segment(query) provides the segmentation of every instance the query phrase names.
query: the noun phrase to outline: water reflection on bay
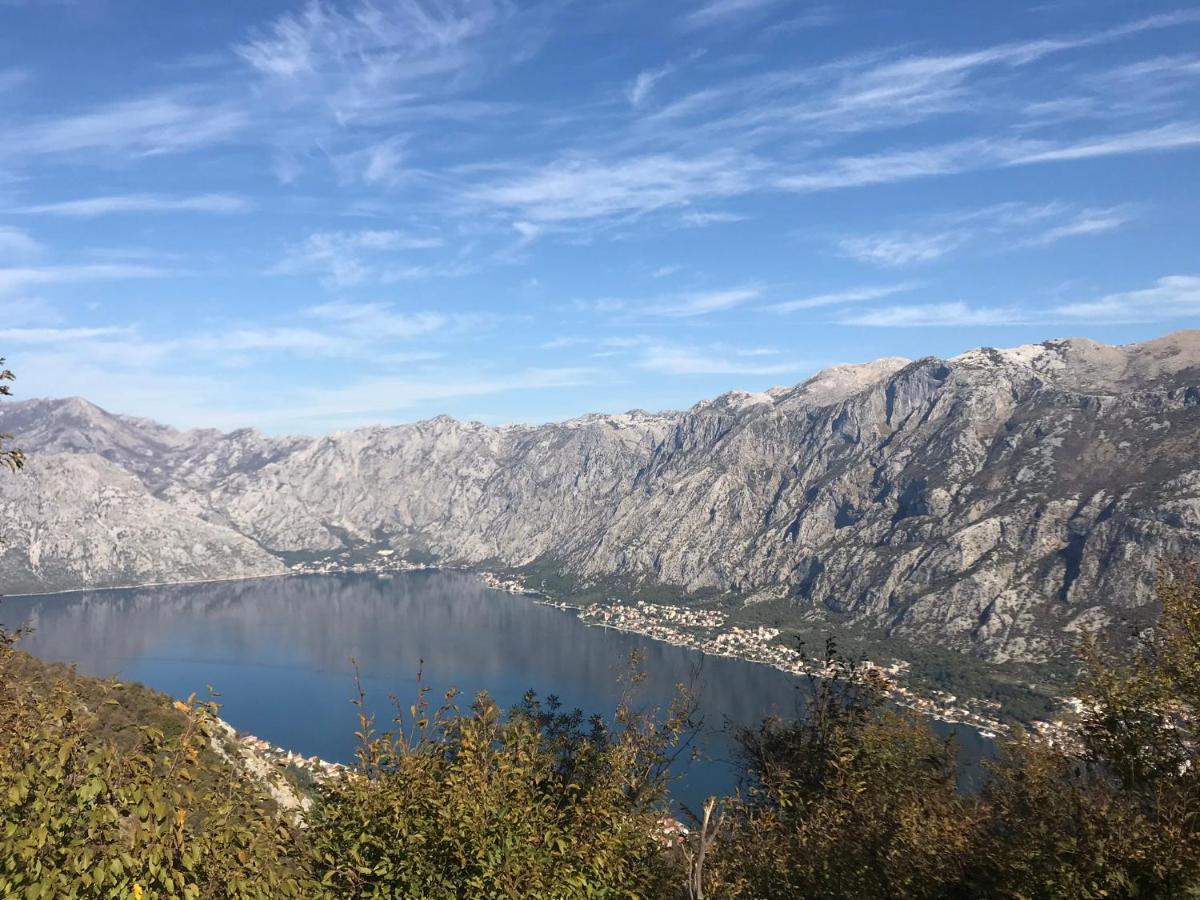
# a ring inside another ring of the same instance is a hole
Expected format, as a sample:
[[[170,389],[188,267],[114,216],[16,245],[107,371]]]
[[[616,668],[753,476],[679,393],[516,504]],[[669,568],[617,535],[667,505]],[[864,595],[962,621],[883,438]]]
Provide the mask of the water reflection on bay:
[[[42,658],[76,662],[81,672],[140,681],[173,695],[204,694],[209,685],[221,694],[224,717],[237,727],[304,754],[349,762],[354,750],[353,659],[357,661],[370,705],[382,721],[391,717],[391,694],[407,707],[414,696],[420,667],[436,699],[451,685],[469,695],[485,689],[503,705],[517,702],[527,689],[559,696],[567,708],[610,714],[619,694],[617,679],[633,650],[640,651],[648,676],[640,702],[665,708],[679,682],[694,684],[705,725],[699,742],[704,758],[690,766],[675,792],[690,805],[708,793],[729,793],[734,787],[727,723],[754,724],[771,713],[795,714],[797,679],[767,667],[698,653],[614,630],[585,627],[574,615],[484,587],[476,577],[458,572],[421,572],[382,578],[367,575],[307,576],[10,598],[0,601],[0,622],[9,627],[28,621],[36,630],[21,646]],[[965,759],[977,758],[985,742],[974,732],[964,728],[959,733]]]

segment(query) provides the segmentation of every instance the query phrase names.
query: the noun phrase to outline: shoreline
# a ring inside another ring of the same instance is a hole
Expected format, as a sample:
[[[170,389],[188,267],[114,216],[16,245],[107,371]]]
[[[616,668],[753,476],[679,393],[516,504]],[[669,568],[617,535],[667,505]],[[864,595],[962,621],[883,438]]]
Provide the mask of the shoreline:
[[[825,677],[819,668],[802,664],[791,666],[779,661],[758,658],[728,649],[717,649],[697,641],[654,634],[640,629],[604,621],[589,620],[587,616],[591,607],[583,607],[553,600],[540,592],[523,592],[535,597],[534,602],[564,611],[573,611],[585,627],[596,627],[636,635],[710,656],[736,660],[743,663],[762,665],[798,678],[812,676]],[[888,669],[867,661],[869,667],[885,672],[888,700],[895,705],[947,724],[968,727],[990,740],[1012,731],[1010,726],[998,720],[984,717],[977,714],[957,715],[939,709],[922,707],[922,702],[933,703],[929,699],[900,687],[891,677]]]
[[[80,593],[222,583],[308,575],[366,574],[381,577],[424,571],[473,573],[490,589],[528,598],[534,603],[571,613],[587,627],[609,628],[712,656],[765,665],[794,677],[821,676],[821,671],[790,655],[788,660],[761,658],[762,654],[796,653],[771,642],[777,635],[734,626],[731,631],[717,631],[724,623],[721,614],[690,610],[685,607],[654,604],[593,603],[581,605],[526,586],[521,578],[463,565],[454,565],[392,561],[390,553],[361,563],[343,563],[330,560],[294,564],[284,571],[251,575],[73,588],[62,590],[0,595],[0,603],[6,598],[27,598]],[[885,667],[867,661],[868,665],[884,673],[891,703],[945,723],[972,728],[989,740],[1012,731],[1010,726],[996,719],[960,707],[952,712],[940,707],[937,701],[902,687],[894,678],[907,670],[904,662]],[[682,616],[686,627],[705,627],[713,632],[703,638],[673,631],[668,626]],[[737,640],[750,637],[767,642],[760,646],[734,645]],[[700,624],[685,622],[689,614],[709,618]],[[1031,723],[1035,730],[1054,729],[1054,723]],[[650,617],[636,620],[639,610],[648,611]],[[949,703],[958,699],[947,694]]]
[[[171,581],[160,581],[132,584],[93,586],[34,592],[8,593],[0,593],[0,600],[52,596],[62,594],[75,594],[108,591],[141,589],[159,587],[181,586],[214,583],[223,583],[237,581],[250,581],[289,576],[299,574],[292,571],[224,577],[217,577]]]

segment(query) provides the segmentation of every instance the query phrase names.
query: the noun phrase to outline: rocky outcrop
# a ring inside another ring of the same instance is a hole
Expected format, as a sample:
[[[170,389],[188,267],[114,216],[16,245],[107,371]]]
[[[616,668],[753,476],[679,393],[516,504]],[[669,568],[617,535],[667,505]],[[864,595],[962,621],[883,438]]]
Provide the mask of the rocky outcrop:
[[[246,536],[202,520],[151,494],[137,477],[96,454],[47,453],[34,456],[20,474],[7,480],[0,495],[0,583],[5,593],[39,592],[90,586],[110,586],[270,575],[285,571],[280,560]]]
[[[272,438],[253,432],[176,431],[150,422],[108,414],[80,400],[15,402],[0,412],[0,430],[13,433],[39,465],[63,467],[50,480],[34,471],[0,482],[9,538],[0,572],[12,589],[46,556],[19,533],[57,534],[59,564],[40,571],[43,585],[70,586],[199,568],[225,575],[273,570],[275,554],[325,552],[370,544],[432,554],[449,561],[517,566],[542,561],[583,582],[619,576],[732,595],[742,601],[785,600],[797,616],[854,621],[926,643],[969,649],[993,660],[1042,660],[1057,652],[1078,631],[1148,605],[1159,560],[1200,553],[1200,331],[1138,345],[1112,347],[1084,340],[1060,340],[1008,350],[980,349],[952,359],[887,360],[826,370],[801,385],[755,394],[731,393],[678,413],[595,415],[552,425],[489,427],[445,418],[310,438]],[[76,505],[106,490],[106,521],[135,517],[143,530],[110,545],[84,528]]]

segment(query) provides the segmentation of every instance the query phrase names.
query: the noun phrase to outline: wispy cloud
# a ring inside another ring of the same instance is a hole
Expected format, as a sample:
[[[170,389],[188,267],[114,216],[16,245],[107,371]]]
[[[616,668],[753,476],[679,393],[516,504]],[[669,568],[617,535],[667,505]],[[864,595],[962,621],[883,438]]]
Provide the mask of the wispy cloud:
[[[10,226],[0,226],[0,262],[23,261],[40,254],[44,249],[40,243],[23,230]]]
[[[844,315],[836,319],[839,324],[876,327],[940,327],[989,326],[1014,324],[1029,320],[1029,316],[1016,308],[990,307],[974,307],[962,302],[893,306]]]
[[[449,316],[438,313],[406,313],[397,311],[392,305],[381,303],[348,303],[340,302],[311,306],[304,311],[307,316],[335,324],[340,333],[360,339],[379,340],[393,338],[408,338],[431,333],[447,327],[452,320]]]
[[[754,160],[739,158],[728,153],[715,153],[707,156],[689,157],[661,154],[609,161],[575,158],[562,159],[541,168],[472,189],[467,195],[473,200],[515,211],[523,218],[534,222],[560,223],[650,212],[668,207],[685,205],[698,200],[730,196],[746,192],[754,183],[754,172],[759,166]]]
[[[1074,101],[1074,108],[1068,103],[1045,110],[1033,109],[1030,114],[1058,115],[1061,120],[1073,117],[1122,116],[1136,117],[1156,113],[1171,113],[1185,107],[1188,96],[1194,92],[1200,77],[1200,57],[1193,55],[1162,55],[1110,67],[1098,72],[1086,72],[1079,77],[1077,85],[1078,96],[1065,99]]]
[[[170,368],[198,360],[225,369],[243,368],[266,359],[327,358],[369,358],[374,366],[417,372],[443,355],[426,345],[414,351],[407,342],[467,328],[477,331],[488,324],[480,318],[428,312],[404,313],[387,304],[338,304],[317,305],[300,313],[310,324],[290,322],[224,323],[189,334],[149,335],[136,325],[112,325],[96,327],[70,327],[59,324],[62,316],[43,304],[34,318],[23,314],[21,325],[0,330],[0,340],[13,347],[40,348],[64,366],[67,359],[86,360],[88,365],[111,365],[116,374],[138,370],[165,384],[171,382]],[[16,311],[29,314],[31,304],[22,300]],[[32,360],[32,350],[22,350],[22,360]],[[49,365],[51,357],[36,358]]]
[[[0,291],[9,291],[30,286],[96,281],[134,279],[161,277],[171,273],[167,270],[151,266],[97,263],[34,267],[20,267],[0,268]]]
[[[399,275],[413,267],[394,264],[395,254],[403,251],[426,250],[442,246],[442,239],[435,236],[414,236],[395,230],[363,230],[354,232],[319,232],[311,234],[300,244],[289,249],[285,257],[269,270],[275,274],[320,274],[327,285],[334,287],[350,287],[370,281],[404,280]]]
[[[257,328],[236,328],[211,335],[203,335],[188,341],[191,349],[223,353],[235,353],[253,351],[295,352],[319,355],[338,355],[348,352],[347,341],[340,335],[308,328],[286,327],[261,327]]]
[[[869,155],[839,157],[812,163],[806,171],[794,172],[778,177],[774,184],[781,189],[799,192],[814,192],[902,182],[925,177],[956,174],[987,169],[1146,153],[1200,146],[1200,122],[1180,122],[1159,127],[1091,137],[1073,141],[1052,142],[1023,139],[976,139]]]
[[[362,174],[362,178],[365,183],[373,185],[394,185],[400,181],[404,159],[403,142],[399,139],[393,138],[374,144],[366,149]]]
[[[842,255],[865,262],[894,267],[935,261],[959,247],[969,239],[969,235],[962,232],[948,232],[928,234],[909,232],[900,232],[844,238],[838,242],[838,249]]]
[[[1043,149],[1016,149],[1011,158],[1006,161],[1008,165],[1026,165],[1040,163],[1068,161],[1120,155],[1136,154],[1200,146],[1200,122],[1178,122],[1155,128],[1145,129],[1065,143]]]
[[[699,347],[664,343],[657,343],[643,347],[634,364],[640,368],[673,375],[781,375],[810,367],[805,363],[792,360],[784,360],[765,363],[762,359],[777,356],[775,351],[762,348],[738,349],[719,344]]]
[[[309,396],[298,399],[295,407],[266,412],[266,418],[323,420],[333,417],[350,417],[357,423],[367,416],[376,420],[421,404],[466,397],[479,397],[521,391],[538,391],[577,386],[593,382],[599,374],[593,369],[583,367],[527,368],[504,375],[483,371],[437,371],[425,376],[373,376],[356,380],[344,386],[313,391]]]
[[[726,211],[689,211],[681,214],[681,220],[684,225],[690,227],[705,227],[715,224],[725,224],[746,221],[746,216]]]
[[[270,77],[287,79],[341,71],[353,76],[349,86],[355,85],[354,76],[385,82],[442,74],[461,66],[460,47],[511,13],[506,3],[485,0],[449,0],[436,6],[415,0],[396,0],[378,5],[366,2],[353,3],[345,12],[322,0],[309,0],[301,12],[282,14],[257,37],[240,44],[235,52],[255,70]]]
[[[1112,323],[1161,322],[1187,317],[1200,316],[1200,276],[1177,275],[1160,278],[1150,287],[1131,291],[1108,294],[1097,299],[1058,305],[1051,310],[1055,315],[1076,320]]]
[[[572,305],[577,309],[600,314],[618,313],[622,319],[646,316],[659,318],[680,319],[693,318],[726,311],[739,307],[761,296],[763,289],[754,283],[730,288],[664,293],[656,296],[636,298],[603,297],[574,300]],[[668,267],[665,275],[673,271]]]
[[[777,188],[796,192],[813,192],[900,182],[925,177],[958,173],[970,168],[1003,162],[1006,156],[1005,146],[982,140],[969,140],[953,143],[873,154],[837,157],[816,162],[803,171],[781,176],[774,181]]]
[[[783,313],[868,302],[912,290],[916,285],[909,283],[858,287],[840,291],[821,294],[793,300],[770,304],[766,308],[772,311]]]
[[[630,104],[635,108],[640,107],[650,96],[658,82],[671,73],[673,66],[668,65],[655,69],[643,70],[637,76],[629,87],[627,94]]]
[[[1119,229],[1131,221],[1133,217],[1126,208],[1112,208],[1108,209],[1084,209],[1077,212],[1068,220],[1031,237],[1025,243],[1032,246],[1046,246],[1070,238],[1108,233]]]
[[[224,214],[249,212],[254,206],[247,198],[226,194],[206,194],[187,196],[175,196],[143,193],[103,196],[31,205],[16,210],[22,213],[45,214],[84,218],[123,213],[163,213],[186,212]]]
[[[131,333],[130,329],[118,327],[75,328],[69,327],[30,327],[26,328],[0,328],[0,339],[9,345],[42,344],[59,344],[93,340],[127,335]]]
[[[419,100],[427,89],[440,94],[446,85],[467,71],[480,67],[483,60],[474,47],[502,26],[523,20],[515,5],[503,0],[444,0],[435,4],[417,0],[363,0],[340,7],[322,0],[310,0],[300,11],[282,14],[257,35],[235,47],[235,53],[268,84],[284,105],[314,102],[331,111],[337,122],[373,120]]]
[[[1079,208],[1064,202],[1033,204],[1013,201],[989,206],[974,210],[949,212],[928,216],[922,224],[929,230],[883,232],[842,237],[835,241],[838,254],[860,261],[887,267],[901,267],[935,261],[971,245],[985,246],[989,251],[1008,250],[1017,247],[1047,246],[1068,238],[1100,234],[1116,230],[1133,220],[1133,210],[1127,207],[1097,208]]]
[[[835,59],[806,68],[760,72],[694,90],[654,113],[651,121],[689,143],[706,139],[757,145],[774,138],[794,140],[797,134],[817,134],[828,137],[916,124],[951,113],[1016,105],[1009,112],[1017,112],[1029,102],[996,97],[993,74],[1026,69],[1052,56],[1121,40],[1143,31],[1180,25],[1192,20],[1182,17],[1150,17],[1116,29],[992,45],[955,53],[912,53],[910,48],[886,50]],[[698,12],[724,12],[736,22],[736,13],[760,9],[764,4],[749,0],[744,4],[734,1],[703,6]]]
[[[1104,295],[1096,299],[1031,307],[1014,305],[979,306],[960,301],[944,303],[898,305],[840,314],[835,320],[838,324],[875,327],[928,327],[991,326],[1021,324],[1053,324],[1065,321],[1112,324],[1171,322],[1200,316],[1200,276],[1174,275],[1160,278],[1149,287]]]
[[[0,155],[61,154],[94,150],[119,152],[142,157],[188,150],[228,139],[246,127],[250,120],[246,110],[234,104],[198,102],[180,93],[166,92],[98,107],[88,112],[39,118],[17,123],[8,134]]]
[[[539,343],[539,349],[550,350],[563,349],[592,343],[591,339],[579,337],[563,336]]]
[[[807,363],[786,357],[776,348],[759,346],[744,347],[721,343],[697,344],[679,343],[642,334],[609,336],[599,338],[561,337],[541,345],[542,349],[563,349],[593,346],[592,358],[624,357],[637,368],[664,374],[682,376],[709,375],[781,375],[812,367]]]
[[[693,30],[741,21],[761,15],[770,7],[776,4],[780,0],[704,0],[692,10],[684,15],[678,22],[684,30]]]
[[[650,304],[641,311],[653,315],[674,318],[683,318],[699,316],[734,308],[760,296],[761,290],[753,285],[725,290],[698,292],[677,295]]]

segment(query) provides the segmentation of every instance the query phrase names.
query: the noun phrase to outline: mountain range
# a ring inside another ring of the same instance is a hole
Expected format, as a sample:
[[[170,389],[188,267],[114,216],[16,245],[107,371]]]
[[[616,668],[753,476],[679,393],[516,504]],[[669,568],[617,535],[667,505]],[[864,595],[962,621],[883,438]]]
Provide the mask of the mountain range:
[[[580,589],[610,582],[656,586],[680,599],[720,597],[736,605],[772,602],[805,621],[850,623],[920,644],[967,651],[992,662],[1049,660],[1087,629],[1147,610],[1160,562],[1200,554],[1200,331],[1183,331],[1146,343],[1116,346],[1068,338],[1008,349],[977,349],[950,359],[885,359],[827,369],[798,385],[757,393],[731,392],[683,411],[587,416],[555,424],[490,426],[445,418],[310,437],[272,437],[251,429],[181,431],[144,419],[110,413],[80,398],[10,402],[0,408],[0,426],[29,457],[26,469],[0,481],[0,588],[8,593],[278,574],[293,560],[376,547],[467,566],[552,571]]]

